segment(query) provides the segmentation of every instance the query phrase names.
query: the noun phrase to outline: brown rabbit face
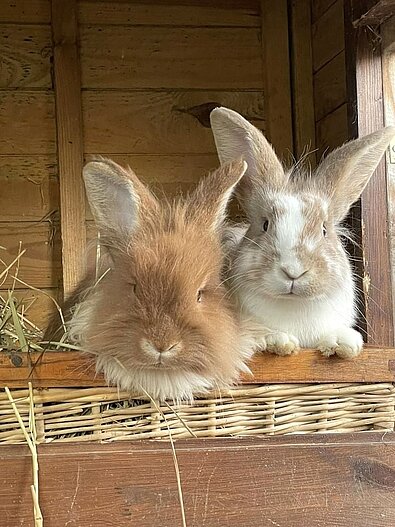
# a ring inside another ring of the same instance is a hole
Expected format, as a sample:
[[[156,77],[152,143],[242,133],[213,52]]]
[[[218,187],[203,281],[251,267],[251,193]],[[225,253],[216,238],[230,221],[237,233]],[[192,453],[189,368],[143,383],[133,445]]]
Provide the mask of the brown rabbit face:
[[[220,264],[222,256],[219,245],[214,238],[196,230],[193,226],[184,225],[182,229],[171,232],[157,232],[153,235],[143,232],[134,237],[126,253],[118,252],[114,257],[114,268],[103,280],[101,296],[95,311],[92,327],[102,328],[89,338],[92,346],[95,340],[102,353],[108,353],[115,357],[127,368],[169,369],[203,374],[226,365],[226,355],[236,338],[236,327],[224,289],[220,284]]]

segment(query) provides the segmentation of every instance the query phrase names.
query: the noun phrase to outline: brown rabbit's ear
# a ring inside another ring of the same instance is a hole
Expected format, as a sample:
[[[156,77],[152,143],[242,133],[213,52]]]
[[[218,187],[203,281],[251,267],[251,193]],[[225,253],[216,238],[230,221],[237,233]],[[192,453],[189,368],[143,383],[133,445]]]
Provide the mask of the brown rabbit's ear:
[[[97,226],[100,231],[127,235],[134,230],[138,222],[140,209],[156,206],[155,198],[131,170],[126,170],[110,160],[91,161],[83,168],[83,175],[88,201]]]
[[[330,207],[335,221],[341,221],[346,215],[350,207],[359,197],[363,191],[395,133],[395,127],[387,127],[366,136],[349,142],[330,153],[322,162],[316,170],[315,176],[322,188],[326,188],[331,200]]]
[[[225,164],[200,181],[199,185],[190,196],[187,204],[189,213],[192,217],[197,217],[199,221],[215,230],[220,227],[226,216],[226,208],[230,198],[237,184],[243,176],[247,169],[247,163],[241,159]]]
[[[248,204],[256,191],[260,192],[262,188],[273,187],[281,187],[286,179],[283,167],[273,149],[260,130],[251,124],[235,111],[221,107],[213,110],[210,115],[211,125],[218,154],[221,164],[233,160],[242,156],[248,164],[248,169],[242,181],[237,190],[237,194],[241,199],[242,203],[248,208]]]

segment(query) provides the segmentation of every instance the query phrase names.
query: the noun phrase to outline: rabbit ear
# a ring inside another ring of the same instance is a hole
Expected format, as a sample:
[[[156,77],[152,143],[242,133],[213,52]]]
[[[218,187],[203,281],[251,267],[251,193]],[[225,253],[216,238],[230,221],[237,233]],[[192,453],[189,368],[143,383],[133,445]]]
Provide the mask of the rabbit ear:
[[[218,154],[221,163],[227,162],[242,156],[248,164],[248,170],[237,190],[242,202],[247,205],[254,191],[270,186],[278,187],[284,184],[285,176],[283,167],[273,149],[260,130],[255,127],[235,111],[222,107],[213,110],[210,115],[211,125]]]
[[[395,133],[395,127],[386,127],[367,136],[348,142],[331,153],[325,158],[317,169],[315,175],[319,184],[322,180],[322,187],[328,190],[331,200],[331,208],[335,221],[341,221],[346,215],[350,207],[359,197],[363,191]]]
[[[247,170],[247,163],[241,159],[225,164],[210,174],[200,182],[198,186],[191,195],[187,204],[189,212],[194,218],[197,217],[199,221],[207,225],[214,230],[220,227],[224,220],[226,215],[226,208],[234,189]]]
[[[126,235],[132,232],[137,225],[140,208],[156,204],[155,198],[130,169],[126,170],[110,160],[104,159],[103,160],[90,162],[84,167],[83,174],[87,196],[96,224],[100,231]]]

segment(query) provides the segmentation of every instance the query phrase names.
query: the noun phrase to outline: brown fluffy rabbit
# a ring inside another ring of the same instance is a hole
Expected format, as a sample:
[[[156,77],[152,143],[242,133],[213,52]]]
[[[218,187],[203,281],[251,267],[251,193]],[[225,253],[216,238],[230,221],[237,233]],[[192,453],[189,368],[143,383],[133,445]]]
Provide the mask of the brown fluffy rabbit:
[[[97,369],[104,372],[106,380],[122,389],[142,393],[147,392],[154,398],[187,399],[212,387],[227,385],[237,380],[240,371],[249,369],[244,365],[250,354],[241,344],[237,320],[221,283],[221,269],[223,261],[220,239],[226,206],[234,188],[246,170],[247,164],[240,160],[225,165],[204,179],[193,193],[183,200],[172,204],[159,202],[130,169],[124,169],[108,159],[87,163],[83,173],[87,195],[95,221],[101,235],[100,241],[102,253],[98,281],[92,275],[87,277],[72,300],[71,319],[68,325],[71,339],[87,351],[97,355]]]

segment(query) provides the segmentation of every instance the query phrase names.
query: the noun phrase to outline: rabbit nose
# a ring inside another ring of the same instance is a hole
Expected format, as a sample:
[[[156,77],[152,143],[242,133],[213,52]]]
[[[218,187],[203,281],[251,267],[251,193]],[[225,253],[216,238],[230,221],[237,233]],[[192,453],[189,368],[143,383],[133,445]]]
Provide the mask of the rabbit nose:
[[[281,268],[282,272],[286,275],[286,277],[293,281],[294,281],[300,278],[305,275],[308,271],[309,270],[305,270],[301,272],[298,270],[291,268],[282,266]]]

